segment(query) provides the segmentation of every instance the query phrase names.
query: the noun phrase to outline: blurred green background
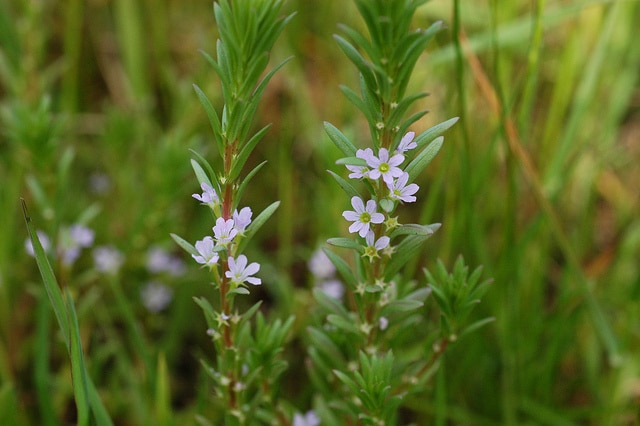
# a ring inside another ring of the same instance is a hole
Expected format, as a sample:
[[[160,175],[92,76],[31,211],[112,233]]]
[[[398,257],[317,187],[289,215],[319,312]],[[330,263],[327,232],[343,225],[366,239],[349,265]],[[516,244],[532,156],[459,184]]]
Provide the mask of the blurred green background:
[[[495,282],[475,315],[496,317],[496,322],[457,343],[446,356],[427,399],[411,401],[415,424],[461,424],[640,425],[640,41],[640,2],[631,0],[467,1],[434,0],[419,9],[413,25],[423,28],[440,19],[447,25],[419,61],[409,89],[431,93],[418,105],[431,112],[412,129],[418,132],[455,115],[462,118],[446,135],[442,152],[419,179],[419,202],[402,209],[404,222],[444,223],[407,272],[423,282],[422,268],[432,266],[439,257],[449,266],[460,253],[470,265],[482,265]],[[18,198],[25,198],[37,227],[52,236],[64,225],[85,221],[96,232],[95,245],[115,245],[126,257],[119,279],[150,353],[166,355],[171,385],[171,402],[174,424],[192,423],[195,414],[207,415],[211,396],[197,359],[212,355],[201,314],[191,297],[214,294],[204,273],[168,237],[171,231],[192,242],[210,233],[211,217],[190,196],[199,189],[190,167],[190,148],[212,159],[216,155],[207,120],[191,86],[198,83],[219,109],[221,101],[217,77],[197,50],[215,53],[216,30],[210,1],[146,0],[0,0],[0,424],[55,424],[73,421],[75,415],[68,363],[33,259],[24,251],[26,232]],[[363,146],[368,144],[367,124],[340,92],[339,83],[357,88],[357,73],[331,39],[341,22],[363,28],[354,6],[346,1],[288,0],[283,13],[298,12],[276,45],[271,63],[295,56],[272,80],[261,105],[257,126],[274,123],[250,162],[269,161],[245,193],[242,203],[257,211],[280,199],[280,208],[249,249],[249,257],[262,263],[263,286],[250,297],[265,299],[271,316],[297,315],[296,333],[285,356],[290,362],[282,393],[303,410],[309,404],[310,392],[304,380],[304,337],[312,280],[306,266],[309,256],[326,239],[346,232],[340,216],[349,202],[325,170],[344,171],[334,163],[340,154],[323,133],[322,121],[330,121]],[[88,250],[62,279],[75,296],[90,373],[117,424],[146,424],[153,417],[154,393],[144,365],[127,331],[105,277],[95,270]],[[145,308],[140,293],[150,281],[162,283],[174,293],[169,307],[157,313]],[[149,249],[158,248],[185,261],[185,273],[155,272],[148,267]]]

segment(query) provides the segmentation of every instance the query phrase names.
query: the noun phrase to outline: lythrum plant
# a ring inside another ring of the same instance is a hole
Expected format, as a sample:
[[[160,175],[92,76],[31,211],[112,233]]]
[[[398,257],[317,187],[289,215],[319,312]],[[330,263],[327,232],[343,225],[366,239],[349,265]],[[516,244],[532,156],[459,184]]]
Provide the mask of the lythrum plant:
[[[425,271],[429,285],[420,285],[412,277],[403,275],[403,267],[418,254],[421,247],[441,226],[437,223],[424,225],[400,222],[399,215],[402,204],[418,202],[419,188],[414,180],[427,166],[443,145],[442,133],[458,120],[453,118],[424,131],[418,135],[408,129],[427,113],[423,111],[407,115],[411,108],[425,93],[407,94],[408,82],[417,60],[431,39],[443,26],[438,22],[426,29],[411,30],[412,17],[422,1],[355,0],[370,37],[346,26],[341,27],[344,36],[335,35],[336,42],[359,72],[359,93],[346,86],[341,87],[343,93],[365,116],[369,129],[368,146],[359,149],[354,141],[329,122],[324,124],[327,134],[344,155],[337,163],[347,168],[348,179],[333,171],[329,172],[344,191],[352,206],[342,214],[349,224],[350,238],[332,238],[327,241],[332,246],[349,250],[354,254],[353,261],[346,260],[331,250],[324,250],[346,285],[344,300],[337,300],[319,289],[315,291],[316,299],[324,311],[325,322],[309,329],[310,375],[319,392],[315,407],[326,424],[397,425],[399,409],[412,394],[423,393],[446,347],[464,334],[492,320],[487,319],[469,325],[466,321],[467,315],[483,294],[489,281],[480,281],[480,268],[470,275],[461,258],[450,276],[441,263],[435,273]],[[441,314],[440,327],[429,324],[424,304],[430,294],[434,295]]]
[[[235,298],[249,294],[249,288],[263,283],[259,277],[260,265],[248,259],[244,251],[252,237],[278,208],[276,201],[255,217],[251,207],[241,205],[243,191],[266,162],[245,173],[244,167],[251,153],[268,130],[268,125],[254,134],[250,134],[256,109],[269,80],[286,60],[265,74],[272,46],[292,15],[281,17],[282,0],[242,1],[221,0],[213,5],[219,32],[216,59],[203,53],[220,80],[224,105],[220,114],[199,87],[194,87],[210,121],[219,158],[211,162],[196,152],[191,163],[202,192],[192,196],[212,212],[212,232],[193,245],[176,235],[171,235],[177,243],[190,253],[195,261],[208,271],[212,284],[218,292],[219,299],[212,302],[203,296],[194,299],[204,312],[216,354],[214,362],[203,362],[215,385],[216,401],[223,416],[212,420],[214,424],[238,425],[274,422],[283,415],[274,397],[277,381],[287,364],[278,358],[294,318],[269,322],[258,312],[254,326],[252,319],[260,307],[260,301],[242,313],[236,307]]]

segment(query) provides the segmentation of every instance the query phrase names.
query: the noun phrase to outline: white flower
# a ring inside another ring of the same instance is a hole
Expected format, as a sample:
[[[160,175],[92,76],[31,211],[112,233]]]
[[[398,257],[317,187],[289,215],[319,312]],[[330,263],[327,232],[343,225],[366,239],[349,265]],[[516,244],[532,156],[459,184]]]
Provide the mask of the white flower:
[[[408,132],[401,140],[397,148],[397,152],[401,154],[409,150],[413,149],[417,147],[417,143],[413,141],[415,134],[414,132]]]
[[[401,154],[395,154],[390,159],[388,150],[382,147],[379,151],[379,156],[377,157],[371,152],[367,153],[365,160],[366,160],[368,166],[372,169],[369,173],[369,178],[375,180],[382,177],[386,184],[390,184],[393,180],[393,179],[401,176],[403,172],[398,166],[404,161],[404,156]]]
[[[92,252],[96,269],[101,272],[108,274],[117,274],[125,259],[123,254],[113,246],[101,246],[95,248]]]
[[[325,279],[331,277],[335,272],[335,267],[328,257],[322,249],[317,249],[312,255],[308,262],[309,271],[310,270],[316,279]]]
[[[375,236],[373,231],[369,231],[365,237],[365,241],[367,245],[365,248],[364,256],[368,257],[371,262],[375,257],[379,257],[378,252],[380,250],[382,250],[389,246],[390,240],[389,236],[383,236],[374,242]]]
[[[292,426],[316,426],[320,425],[320,420],[313,410],[309,410],[306,414],[295,413],[293,419]]]
[[[216,225],[213,227],[214,237],[217,243],[223,245],[230,243],[233,239],[238,233],[238,231],[235,227],[234,220],[232,219],[227,219],[226,221],[222,218],[218,218],[216,221]]]
[[[225,276],[231,279],[232,283],[239,285],[245,282],[255,285],[260,285],[262,279],[252,276],[260,270],[260,265],[255,262],[252,263],[247,266],[248,261],[246,255],[239,255],[235,260],[233,256],[228,258],[228,264],[229,270],[225,272]]]
[[[360,237],[365,237],[370,228],[370,223],[377,224],[384,222],[384,214],[376,212],[376,204],[374,200],[368,200],[365,208],[363,200],[359,197],[355,196],[350,200],[355,211],[347,211],[343,212],[343,216],[346,220],[354,222],[349,228],[349,233],[359,233]]]
[[[352,179],[369,178],[369,168],[364,166],[346,165],[347,169],[352,172],[348,177]],[[365,159],[365,161],[369,156],[373,156],[373,152],[371,148],[366,148],[365,150],[359,149],[357,150],[356,155],[357,158]]]
[[[233,214],[233,218],[235,229],[241,234],[251,222],[252,214],[252,210],[248,207],[243,207],[239,213],[236,209]]]
[[[208,184],[203,182],[201,184],[201,188],[204,192],[201,194],[192,194],[192,197],[199,201],[203,204],[210,206],[212,208],[219,202],[219,198],[215,190]]]
[[[62,230],[60,241],[58,248],[63,264],[70,266],[76,261],[80,254],[82,249],[91,246],[93,243],[95,234],[93,230],[81,224],[75,224]]]
[[[416,202],[416,197],[412,195],[414,194],[419,190],[419,186],[414,183],[407,185],[409,174],[405,172],[388,186],[390,193],[390,198],[393,199],[406,202]]]
[[[218,252],[214,250],[215,246],[213,238],[208,236],[201,240],[196,242],[195,247],[199,254],[197,256],[192,254],[193,259],[200,264],[207,265],[211,267],[217,264],[219,257]]]
[[[154,282],[149,282],[140,292],[143,304],[150,312],[157,313],[161,311],[167,307],[171,301],[173,296],[173,290],[165,285]]]
[[[318,288],[328,296],[340,301],[343,297],[345,290],[344,286],[342,282],[336,279],[331,279],[323,282],[319,284]]]
[[[161,247],[154,246],[148,249],[146,259],[146,266],[148,271],[155,274],[165,272],[172,276],[180,276],[185,273],[186,267],[183,261],[178,257],[171,254]]]
[[[385,317],[384,316],[379,318],[379,326],[380,330],[384,331],[387,328],[389,324],[389,320]]]

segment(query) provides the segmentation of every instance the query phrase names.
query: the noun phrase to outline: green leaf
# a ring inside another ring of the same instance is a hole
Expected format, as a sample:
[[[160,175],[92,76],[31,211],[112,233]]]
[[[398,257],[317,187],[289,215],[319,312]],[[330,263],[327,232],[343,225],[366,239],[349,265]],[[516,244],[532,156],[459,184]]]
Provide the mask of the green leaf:
[[[345,360],[338,346],[321,330],[311,327],[307,327],[308,335],[313,347],[314,347],[333,365],[345,365]]]
[[[430,237],[426,235],[412,235],[405,238],[399,245],[395,247],[395,251],[391,259],[385,269],[385,280],[389,281],[393,279],[394,275],[417,253],[421,245]]]
[[[195,247],[185,240],[179,236],[175,234],[171,233],[170,235],[174,241],[188,253],[192,255],[199,256],[200,256],[200,254],[195,248]]]
[[[403,298],[405,299],[394,300],[390,302],[381,309],[380,314],[383,316],[392,314],[400,312],[409,312],[417,309],[425,305],[424,303],[418,300],[412,300],[408,298]]]
[[[191,164],[195,174],[199,182],[201,183],[205,182],[211,186],[215,190],[217,194],[221,194],[221,186],[218,177],[209,163],[201,154],[194,150],[190,149],[190,151],[196,158],[196,160],[191,159]],[[206,174],[202,167],[203,165],[206,169]]]
[[[76,405],[78,420],[78,425],[89,425],[91,410],[89,400],[87,385],[87,373],[83,354],[79,327],[73,301],[67,289],[65,293],[69,326],[70,330],[70,344],[68,348],[70,356],[74,396]]]
[[[417,145],[416,149],[421,149],[421,147],[432,141],[432,140],[441,135],[447,130],[455,124],[459,119],[457,116],[446,121],[433,126],[423,132],[414,139],[414,141]]]
[[[53,309],[67,349],[69,349],[70,343],[70,335],[69,324],[67,318],[67,308],[64,301],[63,296],[47,257],[40,241],[33,227],[33,224],[28,212],[25,200],[21,198],[23,214],[27,227],[30,239],[34,250],[34,254],[45,288]]]
[[[475,322],[465,328],[459,333],[458,338],[460,338],[490,323],[495,321],[495,317],[489,317]]]
[[[393,128],[398,124],[410,106],[416,101],[429,95],[428,93],[418,93],[407,97],[401,100],[393,110],[391,115],[388,120],[388,125]],[[391,148],[396,148],[397,145],[395,145]]]
[[[434,234],[442,225],[438,223],[428,225],[410,224],[404,224],[394,229],[390,236],[392,240],[399,236],[404,235],[415,235],[430,236]]]
[[[312,291],[315,299],[321,307],[328,311],[341,316],[348,318],[348,313],[347,311],[340,301],[329,296],[320,289],[315,287]]]
[[[248,295],[251,293],[250,292],[247,288],[243,287],[238,287],[238,288],[230,290],[227,294],[227,298],[228,297],[232,295]]]
[[[242,253],[247,244],[255,234],[265,223],[272,215],[279,206],[281,202],[276,201],[263,210],[252,222],[247,228],[245,236],[241,241],[238,247],[238,253]]]
[[[355,250],[359,252],[363,252],[362,245],[355,241],[351,239],[347,238],[331,238],[327,240],[327,244],[338,247],[351,249]]]
[[[409,181],[414,181],[418,175],[422,172],[435,156],[443,145],[444,138],[441,135],[428,145],[415,159],[407,166],[405,170],[409,175]]]
[[[338,129],[329,122],[324,122],[324,127],[325,131],[334,144],[346,155],[352,157],[356,156],[357,149],[349,139]]]
[[[224,146],[223,141],[221,124],[218,115],[210,101],[204,92],[195,84],[193,86],[200,101],[205,110],[210,123],[219,152],[222,153],[224,152]]]
[[[348,319],[340,315],[332,314],[327,315],[327,321],[342,330],[346,332],[354,333],[355,334],[359,334],[360,332],[352,319]]]
[[[294,57],[289,57],[281,62],[273,69],[265,75],[251,95],[251,97],[243,114],[239,121],[242,125],[238,134],[238,140],[244,140],[253,121],[253,117],[256,110],[268,83],[275,73]]]
[[[262,139],[272,125],[269,124],[256,133],[242,148],[239,153],[236,159],[234,160],[232,168],[229,174],[229,180],[235,180],[244,166],[251,153],[255,148],[258,142]]]
[[[206,298],[202,297],[197,297],[199,298],[194,297],[193,299],[195,303],[199,305],[203,312],[209,326],[209,327],[213,327],[213,322],[216,317],[216,312],[211,304]]]
[[[375,77],[370,67],[370,65],[360,53],[345,39],[338,35],[334,35],[334,38],[343,52],[354,64],[358,69],[367,86],[375,90],[377,86]]]
[[[370,110],[361,97],[352,89],[344,85],[340,85],[340,89],[346,98],[363,113],[368,122],[373,122],[374,120],[375,112]]]
[[[344,158],[337,159],[336,164],[341,165],[350,165],[366,167],[367,163],[365,159],[360,158],[356,157],[344,157]]]
[[[327,170],[331,175],[337,182],[350,198],[354,197],[355,196],[359,196],[358,192],[349,182],[330,170]]]
[[[236,205],[239,202],[248,184],[257,173],[267,162],[266,159],[249,172],[240,185],[236,194],[235,201]]]
[[[348,264],[340,257],[332,251],[327,249],[322,248],[324,252],[336,268],[344,280],[350,288],[355,288],[357,284],[357,281],[355,277]]]

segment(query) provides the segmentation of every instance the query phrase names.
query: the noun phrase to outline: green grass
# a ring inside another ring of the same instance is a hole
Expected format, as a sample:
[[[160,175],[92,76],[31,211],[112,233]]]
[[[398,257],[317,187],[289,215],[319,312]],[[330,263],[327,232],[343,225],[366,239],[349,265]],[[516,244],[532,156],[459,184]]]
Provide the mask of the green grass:
[[[462,118],[445,136],[444,148],[420,178],[420,202],[404,209],[406,221],[444,224],[407,270],[424,283],[422,268],[434,266],[438,257],[450,267],[460,253],[471,266],[481,264],[495,282],[474,315],[496,317],[496,322],[452,345],[425,399],[408,401],[414,412],[407,419],[419,424],[604,425],[638,424],[640,289],[640,143],[640,44],[636,42],[640,8],[638,1],[433,1],[419,9],[415,24],[423,28],[440,19],[447,25],[420,60],[410,88],[432,94],[418,103],[432,112],[414,126],[417,132],[455,115]],[[115,424],[145,424],[151,419],[171,419],[174,424],[192,424],[195,415],[213,417],[217,409],[198,359],[213,356],[204,321],[192,296],[215,297],[205,275],[168,237],[172,231],[193,242],[208,230],[210,219],[190,196],[198,190],[189,163],[191,148],[210,158],[216,155],[207,119],[191,86],[198,83],[217,107],[220,103],[219,84],[198,49],[213,53],[216,31],[209,2],[137,1],[50,3],[0,0],[0,424],[55,424],[77,421],[68,354],[35,264],[22,247],[27,235],[18,198],[25,197],[34,226],[52,235],[63,225],[85,220],[96,232],[96,244],[113,244],[126,254],[126,262],[116,282],[93,271],[90,253],[85,252],[70,272],[51,265],[75,304],[86,369]],[[306,260],[322,241],[347,232],[340,215],[349,202],[325,170],[333,169],[340,154],[323,132],[322,121],[330,121],[364,146],[368,133],[365,121],[340,93],[339,83],[355,87],[358,77],[332,38],[340,21],[359,26],[352,4],[290,0],[284,8],[298,13],[277,43],[271,63],[296,55],[273,79],[260,106],[256,129],[274,123],[248,163],[268,162],[243,197],[257,212],[279,199],[280,208],[247,250],[264,265],[261,274],[265,284],[246,303],[263,297],[269,317],[296,315],[295,334],[284,356],[291,362],[281,391],[301,410],[309,406],[309,389],[304,386],[304,334],[312,301]],[[188,271],[183,277],[155,276],[144,267],[147,249],[157,244],[184,258]],[[169,309],[153,315],[143,307],[138,293],[151,278],[172,286],[175,295]],[[92,191],[90,176],[107,176],[110,186],[105,192]]]

